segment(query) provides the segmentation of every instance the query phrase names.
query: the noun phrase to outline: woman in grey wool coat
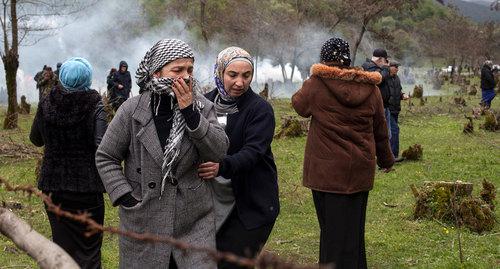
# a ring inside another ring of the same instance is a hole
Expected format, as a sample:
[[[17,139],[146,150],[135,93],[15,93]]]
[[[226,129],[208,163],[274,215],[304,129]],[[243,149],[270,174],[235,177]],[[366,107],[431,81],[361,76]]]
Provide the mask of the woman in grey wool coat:
[[[155,44],[146,54],[136,73],[137,82],[143,93],[128,100],[119,108],[106,133],[96,153],[96,162],[101,178],[113,204],[119,206],[120,228],[124,230],[172,237],[194,245],[215,248],[215,222],[213,208],[212,195],[207,183],[198,177],[197,167],[203,161],[221,162],[228,147],[228,140],[222,127],[218,124],[213,104],[192,88],[196,87],[192,78],[194,58],[191,48],[185,42],[175,39],[164,39]],[[216,264],[204,253],[178,250],[167,244],[153,244],[121,236],[119,242],[120,250],[120,268],[216,268]]]

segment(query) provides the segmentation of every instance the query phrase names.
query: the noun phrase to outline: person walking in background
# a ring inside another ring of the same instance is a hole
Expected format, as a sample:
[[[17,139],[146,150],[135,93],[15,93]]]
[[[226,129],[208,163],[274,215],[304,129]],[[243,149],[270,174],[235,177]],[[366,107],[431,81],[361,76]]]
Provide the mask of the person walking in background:
[[[125,101],[130,97],[131,89],[132,85],[130,72],[128,70],[128,64],[124,61],[120,61],[118,70],[113,74],[113,79],[112,81],[114,89],[115,95],[116,95],[114,103],[115,111]]]
[[[62,64],[60,72],[60,82],[55,86],[59,89],[50,91],[48,95],[40,101],[34,121],[31,128],[30,139],[33,144],[40,147],[44,145],[44,153],[37,187],[46,194],[50,194],[54,203],[60,205],[62,209],[73,213],[88,212],[93,220],[100,224],[104,223],[104,202],[103,197],[104,187],[99,176],[95,163],[95,154],[107,127],[107,116],[102,104],[100,95],[97,91],[90,89],[92,78],[92,68],[89,62],[83,58],[74,57],[69,59]],[[101,268],[101,257],[102,233],[98,232],[89,237],[85,236],[87,229],[86,225],[68,219],[62,218],[47,210],[47,214],[51,228],[53,241],[63,248],[82,268]]]
[[[487,109],[491,107],[491,103],[495,96],[496,96],[494,88],[495,88],[495,81],[492,68],[493,64],[491,60],[486,60],[481,70],[481,82],[482,96],[481,105]]]
[[[110,103],[115,113],[118,108],[118,106],[116,106],[114,102],[116,99],[117,98],[115,86],[113,80],[114,82],[114,74],[116,73],[117,69],[115,68],[111,68],[106,80],[107,82],[107,95],[108,103]]]
[[[389,69],[390,69],[390,78],[388,79],[389,97],[388,106],[390,113],[390,121],[391,135],[390,139],[391,149],[394,156],[397,162],[403,161],[403,158],[399,157],[399,124],[398,120],[401,109],[401,100],[406,100],[408,97],[402,92],[402,88],[400,79],[398,75],[399,63],[395,61],[391,61]]]
[[[335,268],[367,268],[364,237],[366,210],[369,191],[373,188],[376,164],[389,171],[395,161],[389,145],[389,140],[381,94],[376,85],[381,84],[382,78],[379,72],[367,72],[357,68],[350,68],[350,55],[349,44],[340,38],[332,38],[323,44],[320,55],[321,63],[311,66],[311,76],[292,97],[292,106],[300,116],[311,118],[310,128],[308,133],[304,156],[303,185],[311,189],[320,227],[320,244],[319,263],[324,264],[334,263]]]
[[[38,92],[39,98],[39,103],[41,99],[42,97],[42,96],[40,88],[40,81],[41,81],[43,77],[43,73],[44,71],[47,67],[47,65],[44,65],[41,71],[37,72],[34,77],[34,80],[36,84],[36,88]]]
[[[253,60],[249,53],[238,47],[229,47],[219,53],[215,69],[215,79],[216,89],[206,94],[207,99],[214,102],[219,121],[224,127],[230,143],[229,149],[222,162],[206,162],[201,164],[198,170],[200,178],[210,181],[213,185],[217,218],[217,250],[226,251],[242,256],[252,258],[257,256],[269,237],[279,212],[279,205],[277,171],[271,148],[275,127],[275,119],[272,106],[253,91],[250,86],[253,78],[254,66]],[[225,262],[220,262],[218,268],[244,268]]]
[[[54,87],[57,83],[57,77],[54,73],[51,67],[46,67],[42,73],[42,76],[38,83],[39,91],[39,96],[40,100],[47,96],[54,88]]]
[[[375,72],[379,72],[381,74],[382,78],[381,82],[378,85],[382,98],[383,102],[385,117],[388,129],[389,137],[391,137],[390,116],[391,114],[389,108],[389,100],[390,94],[388,85],[388,81],[390,77],[389,64],[387,50],[379,48],[373,51],[373,55],[371,59],[363,64],[362,67],[365,71]]]
[[[212,194],[208,183],[198,177],[197,168],[201,162],[221,162],[228,147],[228,140],[223,128],[218,124],[213,103],[195,90],[197,86],[192,78],[194,59],[193,51],[185,42],[175,39],[163,39],[158,42],[146,53],[137,70],[136,75],[138,87],[146,89],[143,93],[124,102],[115,115],[96,153],[96,163],[104,185],[114,206],[119,206],[120,226],[122,230],[173,237],[184,242],[195,242],[198,247],[215,248],[215,236],[216,230]],[[168,244],[152,244],[120,235],[119,245],[120,268],[215,268],[216,264],[203,253],[177,249]]]

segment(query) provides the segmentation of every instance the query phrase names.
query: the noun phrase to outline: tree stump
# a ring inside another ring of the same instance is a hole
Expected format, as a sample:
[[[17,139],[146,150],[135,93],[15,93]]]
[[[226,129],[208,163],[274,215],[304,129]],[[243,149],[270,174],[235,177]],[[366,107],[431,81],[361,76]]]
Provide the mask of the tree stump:
[[[412,97],[417,98],[422,98],[423,96],[423,85],[415,85],[414,89],[412,93]]]
[[[18,108],[19,115],[20,114],[30,114],[30,110],[31,106],[30,104],[26,102],[26,98],[23,94],[21,97],[21,102]]]
[[[309,129],[310,120],[308,119],[301,119],[296,116],[284,116],[280,119],[282,119],[281,129],[279,133],[274,137],[276,138],[293,137],[297,137],[306,135]]]
[[[422,159],[423,153],[422,145],[416,144],[412,146],[411,146],[407,149],[403,151],[402,156],[404,158],[407,160],[418,160]]]
[[[416,201],[414,209],[414,219],[435,219],[454,224],[463,225],[473,231],[479,233],[492,230],[495,224],[495,218],[493,209],[488,201],[493,203],[491,199],[495,199],[496,190],[492,183],[485,180],[483,183],[483,190],[481,193],[481,198],[472,197],[473,185],[474,184],[460,181],[452,182],[441,181],[433,182],[425,181],[422,187],[418,189],[413,185],[410,186]]]
[[[470,134],[474,132],[473,118],[471,117],[467,117],[466,115],[466,117],[469,121],[465,124],[463,129],[463,133],[468,134]]]
[[[484,124],[481,125],[480,128],[485,130],[495,132],[496,130],[500,130],[500,124],[499,122],[500,112],[499,115],[495,115],[495,113],[490,110],[484,110],[485,118]]]
[[[468,93],[468,95],[475,96],[477,93],[477,89],[475,85],[471,85],[469,88]]]

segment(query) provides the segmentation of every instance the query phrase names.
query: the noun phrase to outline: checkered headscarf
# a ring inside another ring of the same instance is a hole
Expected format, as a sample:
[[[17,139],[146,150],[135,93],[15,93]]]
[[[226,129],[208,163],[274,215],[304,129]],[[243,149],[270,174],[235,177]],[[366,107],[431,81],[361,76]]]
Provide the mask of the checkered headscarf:
[[[192,58],[194,61],[194,56],[190,47],[183,41],[176,39],[163,39],[156,43],[146,54],[140,64],[136,72],[137,84],[146,91],[148,90],[152,92],[153,100],[152,104],[155,108],[155,112],[157,115],[159,106],[161,102],[161,96],[165,94],[171,95],[172,101],[175,97],[172,88],[173,82],[173,78],[153,77],[153,74],[158,71],[167,64],[175,60],[183,58]],[[160,198],[163,194],[165,183],[167,178],[173,181],[175,176],[173,173],[173,167],[177,165],[177,159],[180,152],[180,146],[186,126],[185,120],[180,111],[178,103],[171,102],[171,107],[173,111],[173,120],[171,129],[164,150],[164,155],[162,167],[163,176],[162,180]]]
[[[153,74],[158,71],[167,64],[175,60],[183,58],[190,58],[194,60],[194,55],[192,50],[189,45],[182,41],[177,39],[164,39],[157,42],[146,54],[140,64],[136,72],[137,83],[139,87],[143,88],[145,90],[150,90],[158,94],[171,92],[171,87],[173,82],[171,78],[154,78]]]

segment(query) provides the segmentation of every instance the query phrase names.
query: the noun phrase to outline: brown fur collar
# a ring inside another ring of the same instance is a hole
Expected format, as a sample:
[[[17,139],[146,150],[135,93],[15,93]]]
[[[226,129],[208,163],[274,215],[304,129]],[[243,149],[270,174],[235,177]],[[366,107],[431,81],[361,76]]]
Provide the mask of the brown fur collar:
[[[341,68],[333,66],[329,66],[322,64],[313,64],[310,71],[311,75],[317,76],[322,78],[342,80],[345,81],[353,81],[361,83],[366,83],[375,85],[379,84],[382,80],[382,75],[378,72],[373,72],[363,71],[361,68],[357,67],[352,68],[350,67]]]

